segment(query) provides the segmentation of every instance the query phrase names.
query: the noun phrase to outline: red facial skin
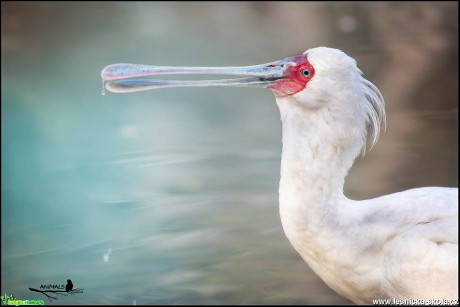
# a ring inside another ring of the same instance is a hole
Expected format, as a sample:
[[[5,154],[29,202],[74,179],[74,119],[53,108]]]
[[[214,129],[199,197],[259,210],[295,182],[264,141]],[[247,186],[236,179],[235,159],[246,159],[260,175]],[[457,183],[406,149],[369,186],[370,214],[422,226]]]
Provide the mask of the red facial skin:
[[[276,81],[267,86],[273,92],[276,97],[283,97],[287,96],[292,95],[304,89],[309,81],[311,80],[314,75],[315,71],[313,67],[309,62],[306,55],[293,56],[295,57],[285,58],[288,63],[295,63],[295,66],[289,66],[289,64],[284,73],[284,78]],[[309,76],[304,76],[301,72],[307,68],[310,72]]]

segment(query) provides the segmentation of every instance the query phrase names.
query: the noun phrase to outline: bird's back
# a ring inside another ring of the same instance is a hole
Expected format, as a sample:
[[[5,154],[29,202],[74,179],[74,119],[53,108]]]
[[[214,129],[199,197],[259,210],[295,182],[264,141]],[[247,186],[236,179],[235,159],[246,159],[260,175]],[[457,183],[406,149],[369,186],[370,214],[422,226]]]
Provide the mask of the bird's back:
[[[342,295],[357,303],[372,303],[374,299],[458,299],[458,188],[448,188],[426,187],[409,190],[363,201],[341,201],[339,212],[329,221],[325,221],[313,237],[296,231],[294,236],[288,230],[287,234],[296,249],[315,272],[333,289]],[[285,222],[285,229],[292,226]]]
[[[386,297],[395,298],[432,299],[458,299],[458,188],[446,188],[430,187],[414,189],[392,195],[392,204],[388,207],[395,212],[393,218],[400,225],[393,228],[393,232],[389,235],[382,251],[384,255],[382,267],[383,280],[381,288]],[[382,197],[383,202],[388,197]],[[399,203],[395,203],[395,199],[399,200]]]

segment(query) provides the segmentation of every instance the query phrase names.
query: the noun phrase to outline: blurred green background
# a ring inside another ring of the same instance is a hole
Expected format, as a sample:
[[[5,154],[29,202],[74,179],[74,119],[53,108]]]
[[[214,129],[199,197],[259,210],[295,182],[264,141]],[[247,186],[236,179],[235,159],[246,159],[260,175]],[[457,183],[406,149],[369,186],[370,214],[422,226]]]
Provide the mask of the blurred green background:
[[[281,147],[281,127],[274,97],[269,90],[231,88],[162,90],[129,95],[101,94],[100,70],[107,65],[116,62],[188,66],[232,66],[260,64],[299,54],[312,47],[325,46],[341,49],[357,60],[366,77],[379,87],[386,100],[387,129],[373,149],[357,161],[347,179],[345,190],[349,198],[362,199],[420,186],[458,186],[458,2],[61,2],[25,2],[1,1],[1,201],[1,293],[12,294],[20,299],[44,299],[46,304],[336,304],[349,302],[329,289],[298,256],[284,235],[278,215],[278,188]],[[48,301],[43,295],[27,290],[45,284],[64,284],[69,277],[76,288],[85,288],[83,293]]]

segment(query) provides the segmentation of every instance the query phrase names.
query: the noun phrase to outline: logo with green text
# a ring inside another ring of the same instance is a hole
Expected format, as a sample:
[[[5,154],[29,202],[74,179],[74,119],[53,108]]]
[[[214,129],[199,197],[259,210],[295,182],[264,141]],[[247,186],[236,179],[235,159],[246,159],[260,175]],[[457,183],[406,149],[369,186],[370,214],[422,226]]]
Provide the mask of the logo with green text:
[[[15,306],[26,305],[44,305],[44,301],[42,300],[24,300],[18,299],[14,296],[13,295],[9,295],[5,293],[5,294],[0,297],[2,305],[11,305]]]

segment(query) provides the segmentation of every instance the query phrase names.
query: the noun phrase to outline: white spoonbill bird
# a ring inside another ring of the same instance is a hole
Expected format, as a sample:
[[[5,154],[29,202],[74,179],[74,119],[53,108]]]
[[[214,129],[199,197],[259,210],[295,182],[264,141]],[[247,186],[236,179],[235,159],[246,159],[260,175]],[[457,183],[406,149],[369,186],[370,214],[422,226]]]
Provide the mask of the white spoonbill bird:
[[[381,126],[385,124],[384,100],[377,87],[364,78],[354,59],[337,49],[319,47],[310,49],[300,55],[265,64],[242,67],[181,67],[116,64],[107,66],[101,73],[106,90],[117,93],[125,93],[164,88],[183,87],[247,86],[269,88],[275,95],[282,122],[282,152],[279,200],[280,215],[285,234],[300,255],[328,286],[343,296],[357,303],[372,303],[372,299],[458,299],[458,188],[432,187],[417,188],[358,202],[347,198],[343,192],[344,180],[355,159],[365,148],[368,126],[370,127],[372,146],[377,140]],[[160,80],[148,77],[163,74],[217,74],[240,75],[241,78],[196,81]]]

